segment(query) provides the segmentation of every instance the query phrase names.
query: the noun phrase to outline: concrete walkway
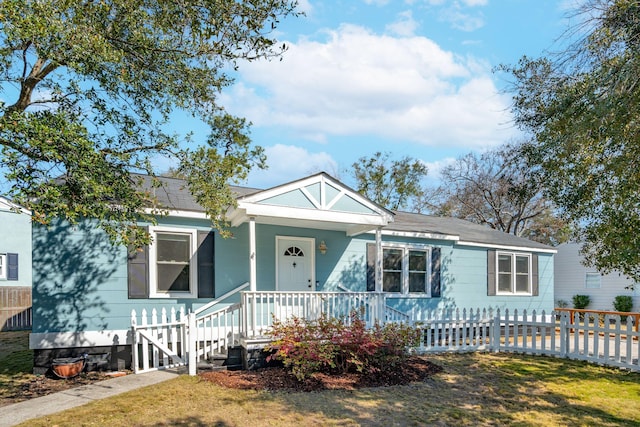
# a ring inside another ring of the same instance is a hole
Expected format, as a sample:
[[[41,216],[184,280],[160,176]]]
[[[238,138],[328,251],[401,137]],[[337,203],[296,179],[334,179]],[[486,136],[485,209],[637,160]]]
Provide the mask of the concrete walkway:
[[[175,378],[180,374],[177,370],[161,370],[138,375],[132,374],[70,389],[6,406],[0,407],[0,427],[14,426],[30,419],[37,418],[59,412],[105,398]]]

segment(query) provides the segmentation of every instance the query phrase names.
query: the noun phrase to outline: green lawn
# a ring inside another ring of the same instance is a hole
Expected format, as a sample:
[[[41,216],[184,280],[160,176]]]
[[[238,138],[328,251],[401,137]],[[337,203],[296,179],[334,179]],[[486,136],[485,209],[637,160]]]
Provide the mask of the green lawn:
[[[456,426],[494,426],[498,425],[521,426],[607,426],[640,425],[640,374],[611,369],[574,361],[536,356],[524,356],[509,354],[472,353],[428,356],[445,370],[426,383],[353,391],[326,391],[314,393],[294,393],[243,391],[225,389],[192,377],[184,376],[155,386],[96,402],[55,415],[29,421],[25,426],[79,425],[88,426],[123,426],[127,425],[164,426],[302,426],[317,425],[340,426],[364,425],[369,426],[408,426],[417,425]]]
[[[183,376],[152,387],[91,403],[82,407],[27,422],[23,426],[134,426],[303,426],[316,425],[343,426],[347,425],[388,426],[434,425],[439,426],[514,426],[640,426],[640,374],[573,361],[546,357],[485,353],[428,355],[445,370],[425,383],[354,391],[327,391],[312,393],[263,392],[230,390],[202,381],[196,377]],[[32,355],[27,346],[28,332],[0,333],[0,394],[31,378]]]

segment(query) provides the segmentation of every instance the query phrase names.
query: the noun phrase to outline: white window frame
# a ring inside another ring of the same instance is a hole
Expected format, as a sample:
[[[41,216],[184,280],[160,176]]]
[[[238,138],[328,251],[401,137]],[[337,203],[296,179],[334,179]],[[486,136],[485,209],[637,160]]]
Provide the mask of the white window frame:
[[[150,298],[197,298],[198,289],[197,282],[197,229],[160,226],[150,226],[149,230],[152,240],[149,246],[149,294]],[[165,233],[184,234],[189,235],[191,244],[190,253],[189,276],[189,291],[175,291],[163,292],[158,290],[157,277],[158,279],[157,262],[157,250],[156,237],[158,233]]]
[[[530,253],[513,252],[503,251],[496,251],[495,267],[496,295],[512,295],[533,296],[533,289],[532,254]],[[501,291],[499,285],[500,271],[499,260],[501,255],[511,256],[511,291],[509,292]],[[528,292],[516,292],[516,281],[517,273],[516,269],[517,263],[516,261],[517,257],[527,257],[528,261]]]
[[[7,263],[7,258],[6,254],[2,253],[1,255],[0,253],[0,280],[7,280],[7,268],[8,270]]]
[[[601,273],[597,272],[585,272],[585,289],[600,289],[601,287],[601,281],[602,277]],[[597,279],[597,282],[595,279],[592,284],[593,285],[597,284],[597,286],[589,286],[590,282],[589,278]]]
[[[399,249],[403,251],[402,258],[402,275],[401,292],[388,292],[384,291],[384,268],[382,265],[382,273],[380,287],[380,292],[391,295],[407,295],[415,297],[431,297],[431,246],[418,244],[406,244],[388,243],[384,242],[382,246],[383,255],[385,249]],[[409,292],[409,253],[412,251],[419,251],[426,252],[425,292]]]

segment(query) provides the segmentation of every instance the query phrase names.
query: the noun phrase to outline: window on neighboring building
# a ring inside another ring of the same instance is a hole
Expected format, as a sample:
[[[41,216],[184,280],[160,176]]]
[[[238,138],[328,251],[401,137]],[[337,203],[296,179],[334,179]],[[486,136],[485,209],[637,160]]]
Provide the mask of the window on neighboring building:
[[[499,294],[532,294],[532,283],[531,254],[522,254],[503,252],[497,252],[497,290]]]
[[[7,278],[7,271],[6,258],[6,254],[0,254],[0,280],[6,280]]]
[[[601,286],[601,274],[598,272],[587,272],[585,276],[585,288],[595,289],[599,289]]]

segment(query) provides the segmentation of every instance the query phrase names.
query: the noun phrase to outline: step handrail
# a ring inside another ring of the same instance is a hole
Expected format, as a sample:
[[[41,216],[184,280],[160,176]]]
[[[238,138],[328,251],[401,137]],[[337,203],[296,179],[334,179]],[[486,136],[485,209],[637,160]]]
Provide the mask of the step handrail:
[[[196,315],[205,311],[217,304],[223,300],[238,292],[239,292],[249,286],[250,284],[249,282],[245,282],[245,283],[234,289],[211,301],[198,309],[194,310],[193,314]]]

